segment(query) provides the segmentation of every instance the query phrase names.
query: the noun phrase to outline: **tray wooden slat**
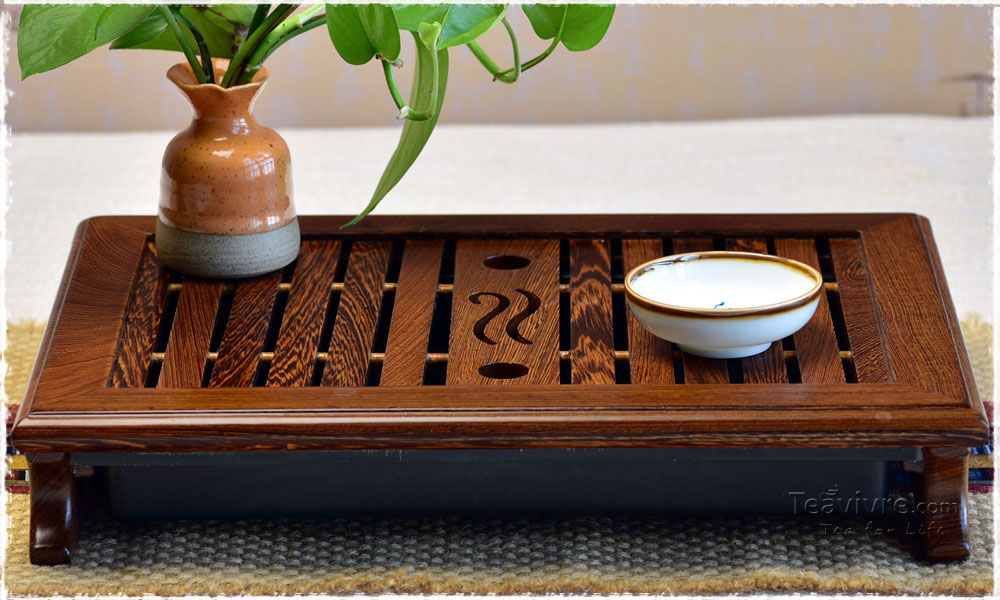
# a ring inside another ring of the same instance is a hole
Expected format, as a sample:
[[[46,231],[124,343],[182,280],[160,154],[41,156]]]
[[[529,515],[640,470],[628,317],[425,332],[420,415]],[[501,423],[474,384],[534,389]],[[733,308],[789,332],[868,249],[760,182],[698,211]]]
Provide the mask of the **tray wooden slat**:
[[[331,287],[339,261],[340,243],[336,241],[304,241],[296,264],[288,299],[276,344],[274,356],[268,375],[268,385],[282,387],[300,387],[310,384],[328,303],[331,296]]]
[[[322,384],[326,386],[364,386],[370,364],[369,359],[392,247],[389,242],[358,242],[352,247],[346,274],[328,349],[329,357],[323,372]]]
[[[859,242],[855,239],[830,239],[832,258],[838,284],[840,300],[858,381],[866,383],[880,383],[890,381],[883,347],[882,335],[874,309],[868,278],[865,270]]]
[[[793,335],[801,378],[804,383],[845,383],[845,375],[840,355],[835,331],[826,294],[821,294],[818,306],[812,319],[800,330]],[[776,239],[775,246],[778,255],[804,263],[820,271],[820,265],[814,240],[794,239]]]
[[[222,281],[188,280],[183,283],[158,383],[159,388],[194,388],[201,387],[202,380],[223,286]]]
[[[393,312],[382,370],[380,386],[413,386],[422,384],[426,362],[432,317],[435,305],[443,246],[443,241],[406,241],[396,292]]]
[[[615,384],[614,339],[612,314],[610,249],[607,240],[570,240],[569,245],[570,279],[571,367],[571,378],[573,384]]]
[[[683,353],[684,377],[685,383],[703,384],[722,383],[729,383],[729,377],[728,366],[725,360],[707,358]],[[673,243],[674,254],[703,251],[711,251],[714,247],[713,239],[703,238],[674,238]]]
[[[672,351],[672,344],[653,335],[644,328],[629,310],[627,317],[627,332],[629,353],[630,381],[634,384],[659,384],[674,383],[675,379]],[[665,255],[662,240],[636,239],[625,239],[622,244],[623,260],[625,275],[637,266]]]
[[[116,387],[143,387],[165,303],[167,293],[168,273],[155,255],[151,243],[143,251],[134,288],[136,292],[132,298],[122,327],[121,344],[116,353],[110,377],[110,385]]]
[[[258,367],[259,357],[263,347],[273,308],[277,297],[280,273],[273,273],[268,275],[238,282],[235,289],[232,305],[209,382],[210,387],[248,387],[252,385]]]
[[[555,384],[559,382],[558,332],[559,289],[559,242],[554,240],[535,240],[525,241],[493,240],[471,241],[461,240],[456,245],[452,327],[449,346],[448,384]],[[496,259],[501,266],[514,266],[519,258],[531,261],[521,268],[490,268],[483,263],[493,257],[512,257]],[[496,376],[483,376],[481,369]],[[524,367],[527,373],[516,376]]]
[[[765,352],[741,359],[741,364],[744,383],[756,384],[777,383],[788,383],[788,377],[783,348],[781,341],[775,341]],[[728,250],[768,254],[767,241],[762,238],[732,238],[727,240],[726,245]]]

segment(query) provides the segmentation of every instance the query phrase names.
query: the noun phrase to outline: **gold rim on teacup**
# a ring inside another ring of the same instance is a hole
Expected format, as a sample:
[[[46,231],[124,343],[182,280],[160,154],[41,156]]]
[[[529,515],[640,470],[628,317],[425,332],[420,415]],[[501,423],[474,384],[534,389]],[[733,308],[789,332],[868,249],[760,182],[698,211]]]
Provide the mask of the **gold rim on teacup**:
[[[795,260],[777,256],[749,252],[727,251],[701,251],[678,254],[657,258],[639,265],[631,270],[625,277],[624,285],[627,298],[632,302],[644,308],[658,313],[684,317],[702,317],[727,318],[756,315],[768,315],[789,311],[808,304],[817,298],[824,288],[821,274],[811,266]],[[733,309],[710,309],[680,306],[657,302],[637,293],[631,285],[633,279],[655,266],[672,264],[702,259],[721,259],[727,259],[768,261],[785,265],[808,275],[815,283],[809,291],[796,297],[776,303],[758,306]]]

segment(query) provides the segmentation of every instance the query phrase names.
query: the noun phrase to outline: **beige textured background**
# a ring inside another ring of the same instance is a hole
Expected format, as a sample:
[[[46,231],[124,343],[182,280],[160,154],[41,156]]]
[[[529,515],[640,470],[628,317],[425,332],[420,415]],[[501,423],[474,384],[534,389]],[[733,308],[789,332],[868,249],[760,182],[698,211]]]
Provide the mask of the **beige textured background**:
[[[991,73],[990,12],[983,7],[823,6],[792,7],[764,6],[737,7],[619,6],[607,37],[596,49],[580,54],[561,49],[514,85],[494,83],[465,47],[452,50],[453,69],[442,122],[555,123],[683,120],[836,113],[882,113],[981,114],[989,112],[988,86],[966,78]],[[16,131],[67,131],[180,129],[189,119],[189,109],[164,78],[164,72],[180,55],[156,51],[112,51],[101,49],[67,67],[21,81],[14,51],[8,50],[7,81],[13,95],[7,122]],[[394,122],[395,111],[377,63],[352,68],[339,59],[323,30],[316,30],[287,44],[268,61],[273,80],[256,107],[259,120],[274,127],[386,125]],[[531,57],[547,45],[534,36],[519,7],[511,7],[511,20],[520,37],[523,56]],[[509,64],[509,47],[502,27],[487,34],[484,44],[500,64]],[[404,39],[404,61],[412,55],[409,39]],[[405,70],[399,81],[409,82],[409,68]]]

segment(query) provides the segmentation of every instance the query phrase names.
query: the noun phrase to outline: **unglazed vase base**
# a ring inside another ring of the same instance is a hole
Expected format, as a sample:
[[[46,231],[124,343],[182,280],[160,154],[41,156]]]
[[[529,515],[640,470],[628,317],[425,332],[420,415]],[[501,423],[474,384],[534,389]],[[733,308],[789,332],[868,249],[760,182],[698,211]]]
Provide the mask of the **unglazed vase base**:
[[[758,354],[768,349],[771,345],[770,342],[764,344],[740,347],[720,348],[711,348],[690,346],[678,344],[679,348],[686,353],[707,358],[725,359],[736,358],[743,358]]]
[[[219,235],[184,231],[171,226],[158,219],[156,229],[156,253],[164,264],[183,273],[199,277],[214,278],[244,278],[260,275],[280,269],[296,259],[300,246],[300,232],[297,219],[276,230],[260,233],[237,235]]]

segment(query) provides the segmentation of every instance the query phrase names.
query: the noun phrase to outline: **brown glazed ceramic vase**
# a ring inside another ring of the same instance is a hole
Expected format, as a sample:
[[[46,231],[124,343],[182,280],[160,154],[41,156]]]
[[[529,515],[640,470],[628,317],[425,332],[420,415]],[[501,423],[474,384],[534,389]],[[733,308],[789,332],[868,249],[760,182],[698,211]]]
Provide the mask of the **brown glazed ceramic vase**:
[[[284,140],[274,131],[257,123],[252,114],[253,104],[268,75],[267,69],[261,69],[249,84],[226,89],[214,84],[199,84],[187,62],[170,67],[167,76],[189,100],[194,112],[192,123],[170,141],[163,156],[156,242],[158,255],[166,265],[185,273],[201,277],[234,278],[255,276],[281,268],[294,260],[299,251],[300,235],[292,197],[290,153]],[[229,61],[215,60],[216,81],[220,81]]]

